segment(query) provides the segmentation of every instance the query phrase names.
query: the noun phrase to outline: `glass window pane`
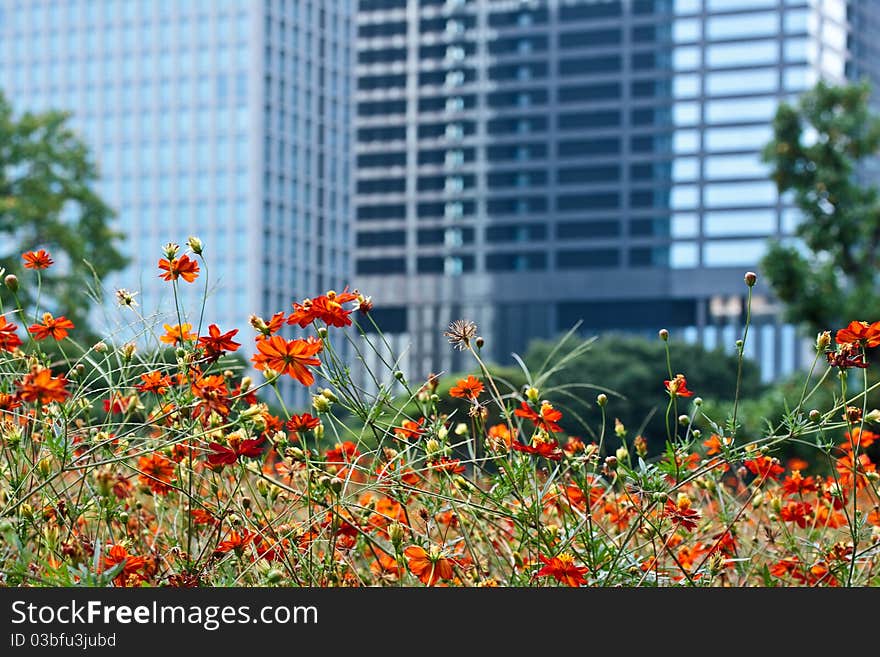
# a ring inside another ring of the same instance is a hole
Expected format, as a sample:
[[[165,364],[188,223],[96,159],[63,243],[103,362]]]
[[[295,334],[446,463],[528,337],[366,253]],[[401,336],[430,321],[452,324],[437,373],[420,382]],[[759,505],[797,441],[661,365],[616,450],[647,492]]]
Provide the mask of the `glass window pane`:
[[[761,70],[718,72],[707,75],[707,95],[724,94],[770,92],[777,88],[778,77],[776,69],[762,69]]]
[[[747,98],[743,99],[730,99],[707,101],[706,106],[706,121],[711,123],[758,121],[770,121],[775,114],[777,106],[775,99],[771,98]]]
[[[752,240],[728,240],[705,243],[703,253],[704,265],[708,267],[715,266],[746,266],[753,265],[760,261],[766,250],[766,240],[762,239]]]
[[[708,45],[707,50],[707,62],[710,67],[735,66],[746,66],[760,64],[772,64],[778,59],[778,46],[775,40],[764,40],[744,43],[723,43]]]
[[[712,39],[722,39],[767,36],[775,35],[778,31],[779,14],[775,12],[762,12],[758,13],[739,14],[727,16],[713,16],[708,19],[707,26],[707,38]]]
[[[776,225],[775,211],[771,210],[756,210],[740,211],[714,211],[705,213],[703,226],[705,237],[717,237],[741,235],[769,235],[775,233]]]
[[[775,203],[777,194],[775,185],[769,181],[756,182],[715,184],[706,185],[704,192],[704,202],[706,207],[722,207],[749,206]]]

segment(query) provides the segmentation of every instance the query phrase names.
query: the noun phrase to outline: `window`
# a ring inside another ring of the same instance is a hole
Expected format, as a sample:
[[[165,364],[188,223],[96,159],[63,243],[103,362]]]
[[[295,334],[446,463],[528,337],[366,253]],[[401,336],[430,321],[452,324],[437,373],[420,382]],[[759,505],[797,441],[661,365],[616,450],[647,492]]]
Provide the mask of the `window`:
[[[586,249],[582,250],[572,250],[558,251],[556,260],[557,268],[562,270],[571,269],[585,269],[608,268],[618,267],[620,262],[620,256],[618,250],[614,249]]]
[[[725,16],[709,16],[707,23],[707,35],[709,39],[726,39],[768,36],[776,35],[779,28],[779,14],[771,11],[767,12],[740,14]]]

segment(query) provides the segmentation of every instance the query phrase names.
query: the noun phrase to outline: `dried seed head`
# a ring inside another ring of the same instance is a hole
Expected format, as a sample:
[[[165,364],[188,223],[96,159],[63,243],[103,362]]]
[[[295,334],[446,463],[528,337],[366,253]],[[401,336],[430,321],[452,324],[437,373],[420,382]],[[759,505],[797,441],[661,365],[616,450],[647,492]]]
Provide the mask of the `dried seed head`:
[[[452,322],[444,333],[453,347],[460,350],[464,350],[469,348],[472,340],[477,336],[477,326],[473,321],[460,319]]]

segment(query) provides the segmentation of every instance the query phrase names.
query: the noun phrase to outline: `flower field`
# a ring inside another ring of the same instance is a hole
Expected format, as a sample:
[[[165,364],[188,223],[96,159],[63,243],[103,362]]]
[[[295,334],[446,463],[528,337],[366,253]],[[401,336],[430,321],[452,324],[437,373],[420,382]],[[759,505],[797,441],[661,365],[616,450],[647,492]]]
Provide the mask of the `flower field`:
[[[191,237],[186,250],[166,244],[156,267],[177,309],[155,332],[128,290],[117,290],[118,311],[143,324],[142,340],[115,344],[108,336],[90,345],[77,343],[74,322],[43,308],[11,304],[0,310],[0,584],[8,586],[689,586],[868,586],[880,584],[880,500],[873,456],[880,443],[872,428],[880,413],[866,406],[873,389],[871,355],[880,344],[880,323],[854,322],[818,335],[813,366],[782,421],[769,423],[762,435],[744,435],[737,421],[736,399],[730,418],[704,416],[699,390],[688,389],[687,363],[668,362],[668,379],[657,381],[657,391],[667,397],[666,435],[649,437],[666,449],[651,454],[648,439],[615,421],[616,397],[590,393],[602,420],[574,437],[561,430],[568,396],[546,384],[552,372],[565,367],[568,355],[552,359],[519,390],[496,378],[482,357],[479,328],[465,319],[437,329],[472,359],[472,370],[441,396],[436,375],[418,381],[397,369],[372,321],[373,300],[349,289],[294,301],[268,318],[251,316],[252,335],[203,323],[197,309],[181,308],[181,287],[206,285],[202,243]],[[51,254],[42,250],[23,254],[24,277],[6,276],[7,298],[17,299],[21,287],[39,290],[41,271],[55,266]],[[353,380],[352,369],[365,348],[382,357],[385,369],[367,373],[368,386]],[[820,381],[839,381],[839,395],[828,408],[810,405]],[[280,384],[285,381],[308,391],[309,406],[291,409]],[[792,444],[810,447],[810,460],[785,456]],[[253,354],[247,367],[233,357],[246,351]],[[465,412],[447,413],[450,396]],[[744,281],[750,295],[757,278],[750,272]],[[749,326],[737,346],[741,363]]]

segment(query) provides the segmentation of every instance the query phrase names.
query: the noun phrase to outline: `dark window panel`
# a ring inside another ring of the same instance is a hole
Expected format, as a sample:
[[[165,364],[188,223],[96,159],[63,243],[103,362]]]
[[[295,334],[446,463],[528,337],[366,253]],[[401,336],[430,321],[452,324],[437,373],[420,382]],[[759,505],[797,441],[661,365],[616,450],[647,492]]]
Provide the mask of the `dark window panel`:
[[[363,247],[400,246],[406,245],[406,235],[404,230],[394,230],[392,231],[381,231],[357,232],[357,246]]]
[[[570,32],[563,32],[559,34],[559,45],[561,49],[578,48],[586,48],[598,46],[617,45],[622,43],[622,31],[618,28],[611,29],[591,30],[582,30]]]
[[[363,168],[387,167],[396,166],[405,166],[406,162],[406,152],[386,152],[384,153],[369,153],[357,155],[357,166]]]
[[[357,207],[357,219],[361,221],[395,219],[404,219],[406,216],[406,206],[402,204],[383,204],[379,205],[362,205]]]
[[[547,229],[546,224],[538,223],[529,223],[525,224],[509,224],[491,225],[486,228],[486,237],[487,241],[495,243],[508,242],[527,242],[538,241],[546,239]]]
[[[584,222],[566,222],[557,224],[556,229],[556,234],[558,239],[590,239],[599,238],[618,237],[621,232],[621,223],[619,220],[609,219]]]
[[[696,324],[696,311],[697,303],[695,299],[666,299],[652,300],[630,299],[616,299],[612,301],[569,302],[557,304],[557,329],[561,331],[568,329],[583,320],[580,330],[586,333],[611,330],[650,330],[655,331],[657,326],[674,327],[692,326]]]
[[[621,177],[620,167],[613,165],[607,165],[605,166],[598,166],[567,168],[559,169],[557,173],[557,181],[561,184],[574,184],[578,183],[583,184],[613,182],[619,181]]]
[[[406,272],[406,262],[404,258],[377,258],[373,259],[358,259],[356,262],[356,273],[364,275],[391,274],[401,274]]]
[[[494,253],[486,255],[486,269],[489,271],[528,271],[545,270],[547,267],[547,257],[546,253],[540,252],[532,253]]]
[[[620,207],[620,197],[618,193],[614,192],[602,193],[576,194],[562,194],[557,197],[557,209],[560,211],[586,211],[610,209],[615,209]]]
[[[556,257],[557,269],[586,269],[609,268],[619,267],[620,257],[618,250],[614,249],[582,249],[580,250],[570,250],[558,251]]]
[[[377,305],[377,307],[370,311],[370,315],[373,321],[359,322],[366,333],[373,333],[377,332],[376,326],[384,333],[389,334],[405,333],[407,330],[407,321],[408,309],[405,307],[392,307]]]

